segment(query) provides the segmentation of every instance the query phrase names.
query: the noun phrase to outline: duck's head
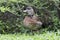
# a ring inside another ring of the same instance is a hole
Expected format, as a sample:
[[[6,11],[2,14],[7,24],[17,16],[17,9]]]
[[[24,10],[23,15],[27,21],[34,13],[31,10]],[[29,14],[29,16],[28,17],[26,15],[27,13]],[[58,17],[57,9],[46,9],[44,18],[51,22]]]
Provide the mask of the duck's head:
[[[28,14],[26,15],[34,15],[34,11],[32,7],[28,6],[28,8],[27,6],[25,10],[22,11]]]

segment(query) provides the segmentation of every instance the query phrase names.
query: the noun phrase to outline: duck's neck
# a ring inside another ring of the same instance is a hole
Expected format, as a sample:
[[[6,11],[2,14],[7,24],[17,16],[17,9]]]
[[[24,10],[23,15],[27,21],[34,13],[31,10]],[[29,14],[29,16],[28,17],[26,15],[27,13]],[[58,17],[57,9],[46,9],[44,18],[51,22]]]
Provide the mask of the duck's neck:
[[[34,16],[32,15],[28,15],[28,17],[32,18]]]

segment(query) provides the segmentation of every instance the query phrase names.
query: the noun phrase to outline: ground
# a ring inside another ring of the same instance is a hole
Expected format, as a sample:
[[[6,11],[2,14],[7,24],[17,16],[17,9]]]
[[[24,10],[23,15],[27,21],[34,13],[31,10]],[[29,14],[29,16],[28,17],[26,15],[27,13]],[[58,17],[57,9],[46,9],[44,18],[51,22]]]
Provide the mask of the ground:
[[[41,34],[37,34],[31,35],[23,33],[25,34],[16,33],[18,34],[0,34],[0,40],[60,40],[60,31],[56,32],[48,32]]]

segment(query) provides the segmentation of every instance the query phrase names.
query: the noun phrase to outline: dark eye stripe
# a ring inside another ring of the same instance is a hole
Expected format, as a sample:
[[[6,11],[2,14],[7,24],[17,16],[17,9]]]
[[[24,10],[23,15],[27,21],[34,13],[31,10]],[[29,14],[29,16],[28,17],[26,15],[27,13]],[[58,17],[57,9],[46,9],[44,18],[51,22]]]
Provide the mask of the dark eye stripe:
[[[30,8],[26,8],[29,10],[30,10]]]

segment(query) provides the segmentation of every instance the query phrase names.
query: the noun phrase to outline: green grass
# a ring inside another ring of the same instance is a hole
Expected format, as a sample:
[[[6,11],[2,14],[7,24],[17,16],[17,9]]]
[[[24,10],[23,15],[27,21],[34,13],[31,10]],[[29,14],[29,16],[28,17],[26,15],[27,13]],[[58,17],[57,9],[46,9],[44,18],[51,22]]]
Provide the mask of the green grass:
[[[16,34],[0,34],[0,40],[60,40],[60,31],[56,32],[48,32],[41,34],[36,34],[32,35],[26,34],[18,34],[20,33]]]

